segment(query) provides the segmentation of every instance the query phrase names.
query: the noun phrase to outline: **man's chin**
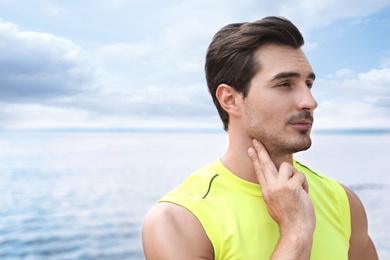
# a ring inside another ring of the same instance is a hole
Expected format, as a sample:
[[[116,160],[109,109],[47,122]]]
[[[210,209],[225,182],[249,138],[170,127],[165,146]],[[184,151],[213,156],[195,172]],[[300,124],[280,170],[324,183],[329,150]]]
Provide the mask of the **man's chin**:
[[[312,143],[312,142],[310,138],[307,139],[309,140],[305,140],[305,142],[300,145],[297,145],[297,146],[294,152],[292,153],[295,153],[308,150],[311,147]]]

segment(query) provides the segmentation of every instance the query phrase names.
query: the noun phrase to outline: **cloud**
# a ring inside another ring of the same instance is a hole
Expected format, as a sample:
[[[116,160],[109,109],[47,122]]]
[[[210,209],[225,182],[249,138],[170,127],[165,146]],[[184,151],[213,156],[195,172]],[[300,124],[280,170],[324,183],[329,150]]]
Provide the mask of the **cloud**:
[[[276,2],[243,0],[238,6],[233,0],[200,1],[172,1],[168,3],[145,1],[98,1],[94,5],[62,3],[47,1],[41,5],[41,14],[47,16],[38,20],[43,24],[46,19],[54,19],[64,31],[55,32],[54,26],[50,27],[51,33],[38,32],[39,24],[27,30],[20,29],[16,24],[0,20],[0,115],[1,125],[51,126],[80,125],[104,126],[163,125],[221,125],[207,89],[203,71],[206,49],[214,33],[226,23],[255,20],[267,15],[280,15],[288,17],[306,34],[352,17],[351,23],[363,23],[369,20],[368,15],[382,8],[390,3],[382,0],[371,3],[349,0],[320,3],[304,0],[294,2],[285,0]],[[315,87],[320,103],[317,114],[327,122],[338,114],[341,121],[360,124],[359,117],[367,113],[388,118],[389,94],[387,87],[389,83],[389,58],[387,53],[378,68],[359,73],[346,68],[325,76],[320,75]],[[320,52],[321,43],[308,40],[304,50]],[[91,22],[82,14],[90,11]],[[34,21],[34,13],[24,13],[31,16],[28,21]]]
[[[318,27],[326,26],[340,19],[357,18],[363,16],[367,16],[389,5],[390,3],[388,0],[369,1],[361,0],[356,1],[354,0],[345,0],[341,1],[337,0],[331,0],[318,2],[309,0],[301,0],[299,1],[283,1],[280,3],[280,7],[278,11],[279,14],[287,17],[296,23],[298,27],[305,31]]]
[[[319,102],[319,106],[315,112],[317,117],[320,118],[318,123],[321,128],[348,127],[390,127],[390,87],[390,68],[384,68],[382,69],[373,69],[369,71],[361,73],[355,73],[347,69],[336,72],[335,75],[330,75],[326,78],[319,79],[313,90]]]
[[[388,50],[388,51],[384,53],[380,61],[380,67],[383,68],[390,68],[390,50]],[[387,42],[390,43],[390,40]]]
[[[135,123],[124,122],[123,118],[148,121],[153,117],[168,118],[208,116],[215,113],[205,85],[190,85],[189,74],[202,73],[203,65],[195,65],[204,57],[194,60],[177,58],[177,64],[170,59],[171,51],[163,52],[166,46],[148,40],[137,42],[109,44],[93,50],[83,50],[70,40],[48,34],[21,30],[14,24],[1,21],[0,26],[0,65],[1,125],[18,127],[61,126],[83,126],[87,124],[98,126],[107,126],[104,122],[126,125]],[[180,87],[183,82],[180,78],[187,78],[188,82]]]
[[[49,105],[35,104],[11,104],[0,104],[0,119],[2,123],[1,128],[21,128],[28,127],[33,128],[56,127],[65,127],[72,125],[85,126],[87,121],[90,125],[92,120],[88,120],[89,114],[87,111],[66,107],[66,108],[47,106]]]
[[[205,87],[203,86],[188,86],[184,89],[180,89],[167,87],[152,87],[147,89],[138,95],[133,96],[130,100],[130,104],[139,105],[142,109],[137,113],[142,113],[146,116],[156,116],[160,115],[165,116],[207,116],[213,113],[214,109],[211,100],[207,95]],[[149,104],[146,108],[143,104]],[[136,112],[136,107],[133,108]]]
[[[56,3],[56,4],[51,1],[46,1],[41,4],[44,12],[48,14],[53,16],[57,16],[63,14],[65,10]]]
[[[358,77],[359,87],[360,92],[366,95],[376,96],[380,96],[384,95],[386,96],[390,96],[390,68],[386,68],[382,69],[373,69],[365,73],[359,73]],[[358,82],[353,82],[350,84],[348,84],[349,89],[353,88],[353,84]]]
[[[95,50],[89,51],[89,58],[92,59],[99,69],[98,77],[100,82],[107,87],[113,89],[123,88],[126,89],[135,88],[144,86],[147,81],[145,79],[149,78],[156,71],[152,68],[156,65],[152,63],[152,57],[156,55],[156,48],[154,43],[146,40],[146,41],[131,43],[117,43],[103,46]]]
[[[331,101],[321,104],[315,113],[316,120],[315,121],[315,128],[318,129],[352,128],[390,128],[390,116],[389,109],[384,108],[380,109],[364,102],[354,101],[346,103],[344,102],[338,102]]]
[[[387,108],[389,109],[388,112],[390,115],[390,97],[388,96],[386,97],[379,97],[379,98],[375,100],[374,105],[378,107],[382,107]]]
[[[83,60],[81,49],[74,44],[69,40],[51,35],[46,33],[41,33],[30,31],[22,31],[14,24],[0,20],[0,94],[3,101],[21,101],[52,98],[57,96],[72,95],[82,92],[88,87],[92,87],[93,73],[94,68],[87,61]]]

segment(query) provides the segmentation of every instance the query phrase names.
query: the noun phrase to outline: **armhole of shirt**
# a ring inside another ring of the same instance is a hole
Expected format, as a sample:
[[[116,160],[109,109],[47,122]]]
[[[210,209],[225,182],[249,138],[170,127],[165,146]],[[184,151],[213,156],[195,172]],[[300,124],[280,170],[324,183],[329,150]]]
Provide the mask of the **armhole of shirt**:
[[[215,222],[214,218],[211,217],[209,213],[208,215],[205,210],[194,201],[189,200],[183,197],[172,194],[166,194],[162,199],[157,202],[164,202],[173,203],[183,207],[190,211],[200,222],[209,239],[213,246],[215,259],[216,259],[219,254],[220,250],[220,244],[217,225]]]
[[[337,182],[336,183],[335,187],[337,190],[337,192],[340,204],[340,218],[343,224],[344,229],[346,238],[349,244],[351,233],[351,222],[350,209],[349,200],[345,190],[342,186],[342,185]]]
[[[295,160],[295,164],[296,163],[301,167],[305,168],[311,172],[319,177],[327,180],[331,182],[333,185],[336,197],[336,199],[339,203],[339,218],[343,228],[346,241],[349,245],[350,241],[351,231],[351,222],[350,209],[349,200],[345,190],[340,183],[332,179],[331,179],[324,175],[317,172]]]

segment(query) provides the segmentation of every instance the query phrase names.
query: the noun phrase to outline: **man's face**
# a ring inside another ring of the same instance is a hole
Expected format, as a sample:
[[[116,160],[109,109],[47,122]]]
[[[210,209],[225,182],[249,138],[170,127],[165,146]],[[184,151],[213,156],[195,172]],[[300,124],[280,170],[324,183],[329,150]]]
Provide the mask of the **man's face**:
[[[317,103],[314,99],[311,93],[311,88],[315,77],[311,67],[307,59],[301,49],[295,49],[290,47],[273,44],[269,44],[258,49],[255,54],[255,57],[260,64],[260,71],[255,75],[251,81],[248,95],[243,99],[244,111],[244,126],[250,138],[254,138],[262,142],[270,153],[279,154],[293,153],[308,149],[311,145],[310,133],[313,120],[313,110],[317,107]]]

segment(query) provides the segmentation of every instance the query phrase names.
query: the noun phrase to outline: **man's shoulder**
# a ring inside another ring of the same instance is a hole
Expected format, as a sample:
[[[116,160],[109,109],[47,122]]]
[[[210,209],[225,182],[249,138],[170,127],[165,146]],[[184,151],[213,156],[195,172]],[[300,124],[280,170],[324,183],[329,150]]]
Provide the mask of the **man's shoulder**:
[[[171,223],[181,219],[186,218],[186,216],[191,216],[190,212],[183,207],[177,204],[168,202],[164,202],[162,203],[158,203],[153,206],[149,211],[147,214],[145,219],[152,219],[151,223],[154,223],[159,221]]]
[[[142,229],[142,236],[144,251],[147,258],[155,258],[159,257],[168,259],[177,258],[181,259],[186,256],[193,256],[193,258],[211,259],[213,255],[213,249],[202,226],[199,221],[190,211],[183,207],[173,203],[157,203],[146,215]]]

